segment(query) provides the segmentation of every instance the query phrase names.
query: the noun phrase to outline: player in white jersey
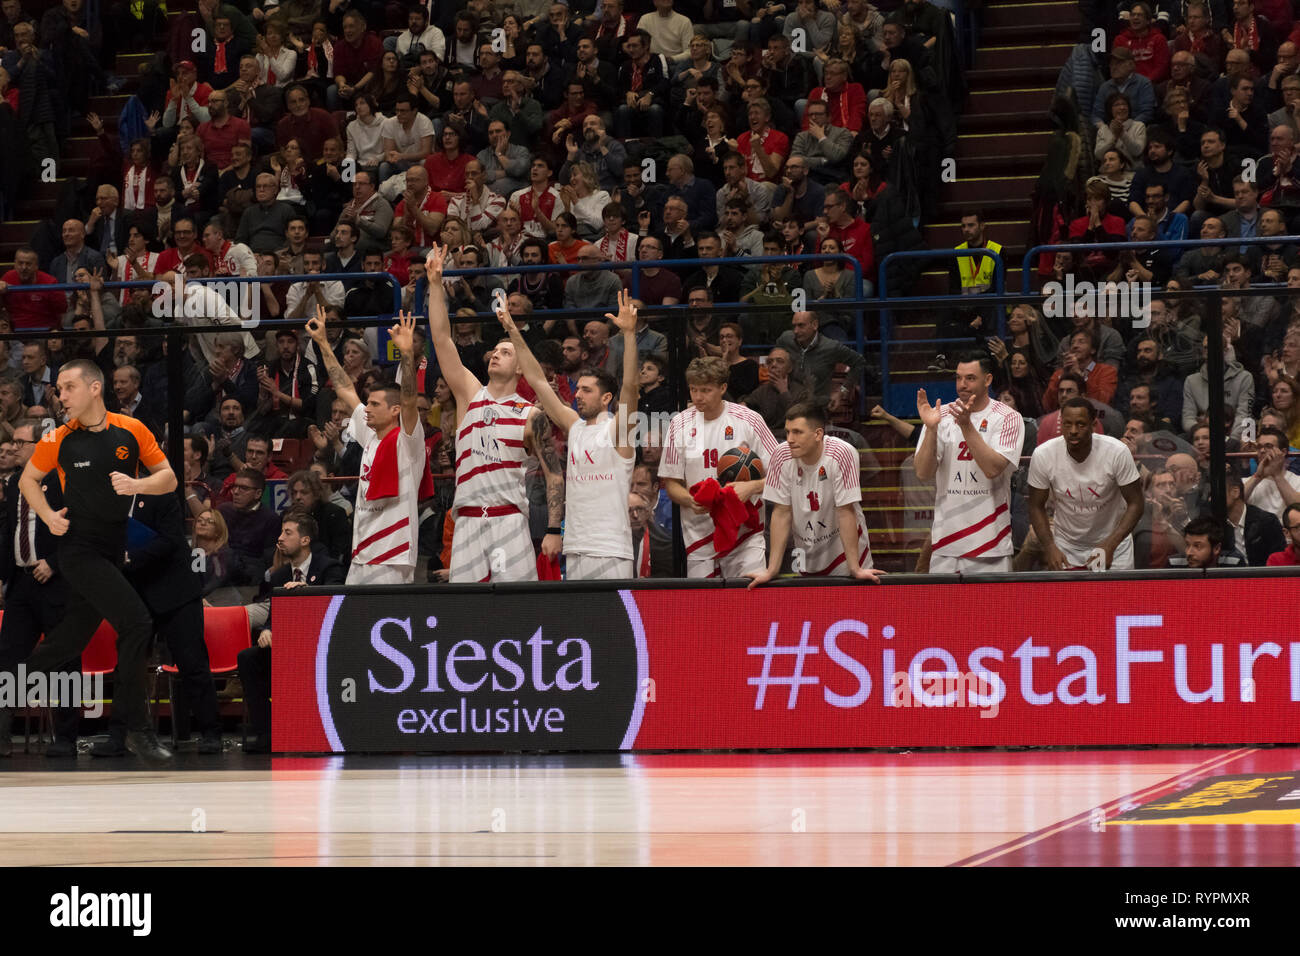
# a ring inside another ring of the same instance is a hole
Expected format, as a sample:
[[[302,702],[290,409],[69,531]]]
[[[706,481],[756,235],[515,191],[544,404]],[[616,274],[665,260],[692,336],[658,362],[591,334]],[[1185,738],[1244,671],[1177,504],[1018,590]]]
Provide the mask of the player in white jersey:
[[[873,568],[866,523],[861,504],[860,465],[857,449],[841,439],[825,435],[826,412],[810,404],[796,404],[786,412],[786,440],[771,458],[766,475],[764,499],[775,506],[771,516],[769,567],[751,574],[751,588],[770,581],[780,573],[787,543],[793,533],[796,550],[794,571],[807,576],[846,576],[878,583],[881,573]]]
[[[1029,472],[1029,516],[1035,532],[1043,545],[1049,570],[1082,569],[1091,566],[1093,551],[1103,552],[1102,568],[1129,569],[1134,567],[1132,531],[1143,515],[1145,505],[1139,472],[1129,449],[1121,440],[1093,433],[1096,410],[1087,398],[1075,397],[1062,404],[1060,420],[1061,435],[1042,444],[1033,452]],[[1050,496],[1055,504],[1054,522],[1050,526],[1045,507]]]
[[[613,376],[603,369],[585,368],[578,371],[575,398],[576,410],[564,404],[550,387],[540,364],[527,346],[507,308],[498,308],[496,313],[515,348],[524,377],[537,395],[542,409],[560,432],[567,434],[568,463],[565,484],[565,521],[563,539],[566,580],[629,579],[634,577],[631,531],[627,502],[635,460],[629,420],[636,411],[639,394],[638,359],[636,340],[637,311],[629,291],[620,291],[618,315],[606,314],[623,334],[623,379],[617,415],[608,410],[618,388]]]
[[[1023,418],[1011,407],[988,397],[993,377],[989,356],[973,353],[959,361],[956,371],[957,402],[945,406],[940,402],[931,407],[924,389],[918,391],[917,407],[923,426],[914,461],[915,474],[923,482],[935,481],[935,507],[931,533],[932,553],[929,570],[933,573],[974,573],[1011,572],[1013,549],[1011,533],[1011,480],[1018,466],[1024,435]]]
[[[464,367],[452,337],[442,276],[448,248],[436,244],[426,258],[429,304],[430,336],[443,378],[454,396],[459,417],[456,436],[456,487],[453,507],[454,527],[449,573],[451,583],[537,581],[537,563],[528,521],[528,500],[525,488],[527,465],[536,457],[545,475],[549,526],[540,546],[547,558],[559,555],[562,545],[559,529],[563,516],[563,473],[547,415],[517,394],[521,372],[514,344],[507,339],[498,342],[489,359],[486,386]]]
[[[388,384],[372,389],[364,406],[327,341],[325,309],[318,307],[316,318],[307,323],[307,331],[318,348],[337,399],[349,407],[352,437],[364,447],[354,513],[353,554],[346,581],[348,585],[413,584],[418,552],[418,501],[422,477],[428,473],[422,428],[419,421],[414,369],[414,315],[398,313],[398,324],[390,328],[390,338],[401,354],[402,385]]]
[[[766,465],[775,453],[779,445],[761,416],[754,410],[722,399],[728,384],[729,368],[721,358],[710,357],[693,359],[685,372],[693,405],[672,418],[659,472],[670,499],[681,508],[682,529],[687,555],[687,576],[692,578],[725,577],[738,578],[760,570],[766,565],[761,517],[758,528],[743,526],[732,549],[719,556],[714,546],[714,524],[707,507],[696,502],[688,489],[708,478],[717,478],[719,459],[728,451],[746,444]],[[743,503],[758,498],[764,490],[764,478],[735,482],[730,485]]]

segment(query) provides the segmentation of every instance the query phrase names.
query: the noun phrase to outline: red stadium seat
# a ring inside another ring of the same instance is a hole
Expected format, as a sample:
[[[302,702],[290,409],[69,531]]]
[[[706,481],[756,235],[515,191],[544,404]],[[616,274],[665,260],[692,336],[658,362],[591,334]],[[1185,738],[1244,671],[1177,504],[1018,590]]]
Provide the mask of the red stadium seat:
[[[247,609],[241,606],[227,607],[204,607],[204,641],[207,648],[211,673],[214,677],[235,675],[238,665],[237,656],[240,651],[250,646],[250,628]],[[159,673],[166,674],[168,681],[168,698],[173,704],[172,724],[174,742],[176,721],[174,710],[174,693],[175,679],[179,672],[173,664],[164,664],[159,669]]]
[[[88,675],[111,674],[117,667],[116,630],[106,621],[102,621],[82,654],[82,673]],[[40,711],[41,729],[53,734],[53,713],[47,703]],[[25,717],[25,753],[30,745],[30,709]]]

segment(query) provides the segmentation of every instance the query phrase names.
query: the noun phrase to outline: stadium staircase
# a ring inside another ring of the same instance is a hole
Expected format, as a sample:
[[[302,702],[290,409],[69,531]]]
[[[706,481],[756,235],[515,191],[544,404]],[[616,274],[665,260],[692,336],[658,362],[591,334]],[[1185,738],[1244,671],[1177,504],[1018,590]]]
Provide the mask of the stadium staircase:
[[[1018,275],[1010,281],[1027,247],[1032,192],[1046,154],[1050,131],[1048,115],[1057,76],[1080,32],[1078,5],[1070,0],[993,0],[986,5],[972,69],[966,73],[970,94],[958,123],[956,181],[942,186],[938,219],[923,230],[930,249],[952,248],[961,241],[960,216],[977,211],[985,214],[988,237],[1002,244],[1011,288],[1019,288]],[[928,529],[928,511],[904,504],[901,464],[913,452],[884,421],[869,420],[861,428],[881,467],[874,476],[864,471],[863,499],[877,566],[892,571],[911,570]],[[929,342],[938,335],[934,317],[922,311],[894,311],[894,343],[890,356],[892,384],[915,382],[918,387],[935,380],[952,381],[931,370],[943,349]],[[948,294],[950,260],[930,260],[914,292],[919,295]],[[886,409],[918,425],[914,407]]]

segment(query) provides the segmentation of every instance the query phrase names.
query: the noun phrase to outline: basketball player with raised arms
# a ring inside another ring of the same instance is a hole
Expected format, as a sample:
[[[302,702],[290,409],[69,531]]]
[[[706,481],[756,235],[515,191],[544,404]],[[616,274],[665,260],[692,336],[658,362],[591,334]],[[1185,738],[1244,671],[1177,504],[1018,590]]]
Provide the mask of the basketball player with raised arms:
[[[316,317],[308,322],[307,330],[323,359],[335,396],[350,408],[352,436],[364,447],[354,513],[353,554],[346,580],[347,585],[385,585],[413,583],[418,553],[418,501],[433,493],[417,403],[413,340],[416,323],[414,315],[402,313],[388,334],[400,353],[402,384],[386,383],[373,388],[363,406],[347,373],[342,369],[327,338],[324,308],[318,305]]]
[[[1101,551],[1100,570],[1134,568],[1132,531],[1144,514],[1145,503],[1140,474],[1128,446],[1118,439],[1093,433],[1096,410],[1087,398],[1077,396],[1062,403],[1060,418],[1061,435],[1038,446],[1033,453],[1028,473],[1029,491],[1028,507],[1031,524],[1043,547],[1048,570],[1075,570],[1093,566],[1093,551]],[[1045,508],[1050,497],[1054,502],[1054,520],[1050,525]]]
[[[528,500],[525,485],[528,464],[535,458],[540,464],[546,479],[548,526],[541,553],[551,559],[561,552],[560,526],[564,512],[563,472],[547,414],[517,393],[521,372],[514,344],[507,338],[497,343],[488,360],[488,382],[484,386],[462,363],[451,334],[442,275],[448,248],[434,245],[426,258],[430,336],[443,378],[453,394],[460,417],[456,433],[454,528],[449,571],[451,583],[537,581],[537,564],[528,522]]]
[[[718,555],[713,545],[714,525],[708,508],[694,501],[688,488],[707,478],[719,478],[719,462],[730,452],[739,452],[742,460],[754,454],[760,464],[774,455],[779,445],[761,416],[750,408],[722,399],[729,381],[729,368],[723,359],[716,357],[693,358],[686,371],[692,406],[674,416],[671,421],[659,472],[671,500],[680,506],[684,541],[687,553],[687,576],[693,578],[727,577],[736,579],[766,567],[761,520],[757,529],[747,526],[741,530],[734,547],[724,555]],[[754,500],[765,490],[761,467],[757,477],[730,483],[741,502]]]
[[[861,503],[860,465],[857,449],[840,439],[825,435],[826,413],[812,404],[796,404],[786,412],[786,442],[780,445],[768,464],[763,499],[774,504],[770,527],[770,555],[768,568],[747,575],[752,578],[750,589],[778,577],[787,545],[793,532],[795,546],[804,553],[794,569],[805,576],[847,576],[876,583],[882,573],[873,568],[866,522]]]
[[[565,486],[565,521],[563,539],[566,580],[629,579],[634,577],[632,542],[627,503],[636,456],[630,438],[630,418],[636,411],[639,394],[638,355],[636,344],[637,309],[628,290],[619,292],[619,314],[606,316],[622,332],[624,348],[621,391],[609,371],[588,367],[578,371],[574,410],[558,398],[507,309],[500,305],[495,312],[514,347],[523,376],[536,393],[542,409],[561,433],[567,434],[568,459]],[[614,415],[608,409],[617,391],[620,400]]]
[[[923,482],[935,481],[935,495],[930,572],[975,574],[1012,571],[1011,480],[1017,468],[1023,444],[1023,419],[1016,410],[988,396],[993,377],[990,359],[984,354],[971,353],[959,360],[956,370],[957,401],[946,406],[941,401],[931,406],[924,388],[917,392],[917,407],[923,426],[914,461],[916,476]]]

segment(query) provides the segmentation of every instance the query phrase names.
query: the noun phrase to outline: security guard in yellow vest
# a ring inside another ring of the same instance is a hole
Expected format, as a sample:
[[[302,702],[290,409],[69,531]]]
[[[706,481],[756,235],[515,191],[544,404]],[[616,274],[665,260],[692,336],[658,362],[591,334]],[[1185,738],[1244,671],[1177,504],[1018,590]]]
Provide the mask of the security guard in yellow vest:
[[[961,293],[965,295],[984,293],[992,289],[996,270],[995,261],[992,257],[978,256],[958,258],[957,265],[961,286]],[[1000,255],[1002,245],[986,238],[982,216],[978,214],[971,214],[961,217],[961,232],[966,241],[956,246],[957,250],[985,248]]]
[[[955,266],[960,282],[960,292],[964,295],[973,295],[992,291],[996,272],[995,260],[989,256],[964,256],[956,259]],[[1000,255],[1002,247],[996,242],[986,238],[983,217],[978,213],[972,213],[961,217],[961,232],[966,241],[956,246],[957,250],[984,248]],[[973,310],[964,313],[958,321],[962,332],[968,331],[978,334],[986,334],[993,326],[992,317],[982,315]]]

